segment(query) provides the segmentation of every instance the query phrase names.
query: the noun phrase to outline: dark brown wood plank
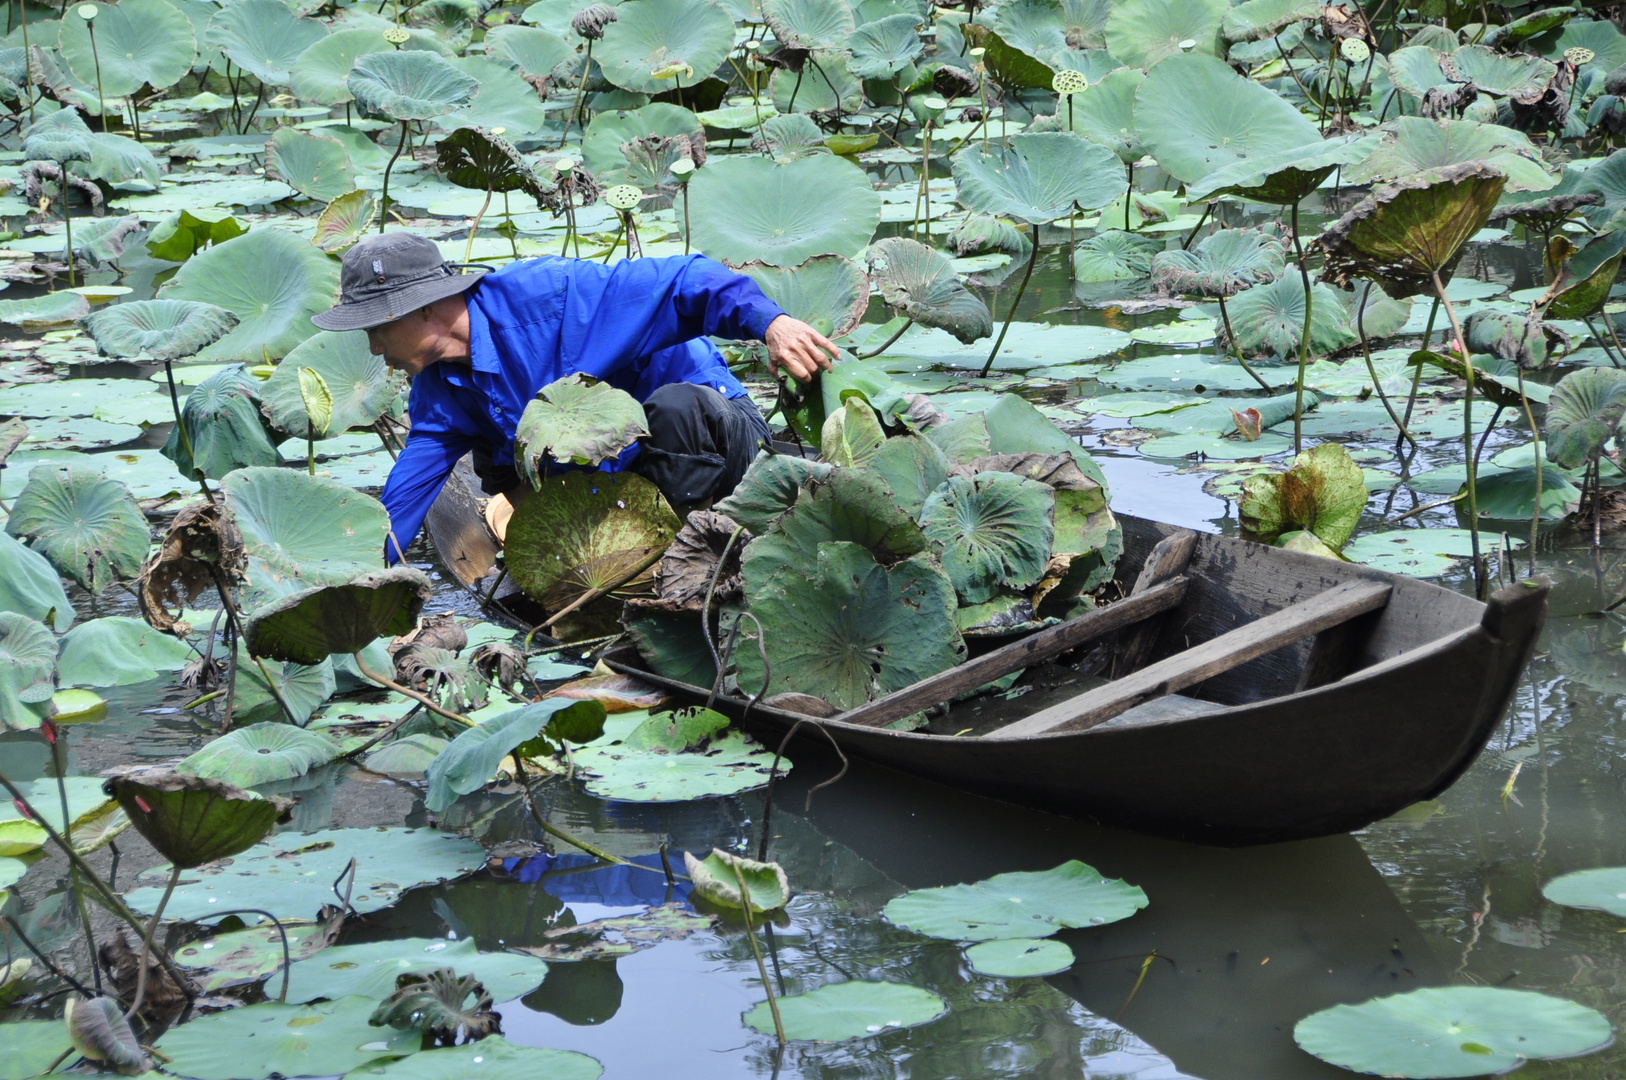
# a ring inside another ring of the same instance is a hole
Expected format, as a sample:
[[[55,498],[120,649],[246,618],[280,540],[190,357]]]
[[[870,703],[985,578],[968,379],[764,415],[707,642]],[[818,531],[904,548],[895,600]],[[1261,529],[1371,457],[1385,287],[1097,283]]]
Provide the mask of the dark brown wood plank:
[[[1371,612],[1323,631],[1315,636],[1294,692],[1301,692],[1335,682],[1352,671],[1357,656],[1372,633],[1381,612]]]
[[[1022,738],[1057,732],[1083,730],[1119,715],[1144,701],[1197,684],[1216,674],[1385,606],[1393,587],[1388,582],[1356,581],[1332,588],[1305,601],[1280,610],[1111,683],[984,734],[981,738]]]
[[[1182,530],[1160,540],[1148,555],[1132,589],[1131,595],[1138,595],[1167,579],[1184,573],[1194,551],[1197,535],[1192,530]],[[1142,622],[1120,646],[1113,659],[1112,674],[1114,678],[1133,673],[1146,663],[1157,641],[1163,622],[1159,617]]]
[[[1182,601],[1189,581],[1179,575],[1145,591],[1028,636],[1013,643],[832,718],[838,721],[873,727],[882,726],[986,684],[1022,668],[1027,667],[1171,609]]]

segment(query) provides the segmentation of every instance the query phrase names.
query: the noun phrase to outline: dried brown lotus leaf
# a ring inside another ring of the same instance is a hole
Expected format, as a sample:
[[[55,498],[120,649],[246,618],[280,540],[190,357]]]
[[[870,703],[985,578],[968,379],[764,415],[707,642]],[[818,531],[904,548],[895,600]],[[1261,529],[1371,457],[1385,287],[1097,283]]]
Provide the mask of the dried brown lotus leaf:
[[[246,561],[243,539],[231,516],[219,502],[207,502],[183,508],[176,516],[156,555],[147,562],[137,579],[136,588],[142,617],[157,630],[173,633],[184,624],[170,611],[184,609],[196,596],[216,590],[216,571],[228,586],[242,578]]]

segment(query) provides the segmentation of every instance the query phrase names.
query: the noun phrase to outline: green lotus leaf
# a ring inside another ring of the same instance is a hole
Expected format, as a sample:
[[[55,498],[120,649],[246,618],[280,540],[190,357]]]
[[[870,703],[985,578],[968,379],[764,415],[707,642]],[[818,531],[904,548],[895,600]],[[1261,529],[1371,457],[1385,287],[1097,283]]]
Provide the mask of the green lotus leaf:
[[[690,685],[709,687],[716,681],[716,666],[704,641],[698,640],[695,631],[695,614],[636,608],[629,605],[623,611],[622,622],[632,642],[651,671]]]
[[[310,434],[307,413],[300,393],[298,372],[302,369],[317,372],[332,396],[332,413],[325,432],[315,434],[316,439],[338,437],[353,428],[370,426],[391,404],[400,393],[400,381],[369,348],[364,331],[338,333],[322,331],[299,345],[281,362],[261,390],[262,410],[274,426],[293,437],[304,438]]]
[[[1052,68],[1055,54],[1065,52],[1068,47],[1067,9],[1057,0],[1012,0],[996,8],[993,28],[1004,44]]]
[[[628,162],[621,152],[621,146],[638,138],[684,135],[692,139],[704,139],[701,123],[688,109],[665,103],[652,103],[633,110],[601,111],[594,116],[583,135],[582,152],[584,163],[603,186],[629,182]],[[753,118],[749,126],[757,126]]]
[[[283,964],[282,939],[274,925],[263,926],[219,933],[173,950],[171,954],[178,965],[191,971],[200,989],[206,992],[259,982],[272,975],[280,975],[269,985],[274,993],[282,988],[280,974]],[[335,928],[323,923],[285,926],[291,964],[307,958],[329,947]]]
[[[889,79],[912,63],[923,51],[924,46],[916,30],[922,20],[912,13],[888,16],[865,23],[853,32],[847,43],[852,55],[848,69],[856,76],[866,79]]]
[[[366,190],[353,190],[333,200],[318,217],[312,243],[329,255],[340,255],[369,232],[378,215],[378,201]]]
[[[41,823],[47,823],[60,834],[71,832],[74,848],[83,854],[104,846],[128,828],[129,821],[104,789],[101,777],[64,777],[60,792],[56,778],[47,777],[17,785],[38,818],[26,819],[17,803],[9,802],[0,807],[0,847],[5,855],[22,856],[47,844],[48,836]],[[67,813],[64,817],[61,800],[63,793],[67,796]],[[59,724],[64,721],[60,715],[52,718]]]
[[[615,85],[637,93],[658,94],[671,88],[671,80],[658,79],[651,73],[665,65],[685,65],[696,72],[690,83],[703,79],[721,64],[734,44],[734,20],[724,9],[705,0],[634,0],[616,7],[617,20],[607,25],[593,53],[607,79]]]
[[[1309,531],[1334,551],[1341,549],[1352,535],[1369,496],[1361,470],[1340,443],[1323,443],[1298,455],[1285,473],[1265,472],[1250,476],[1244,483],[1238,518],[1246,531],[1267,543],[1275,542],[1284,532]]]
[[[1272,353],[1283,356],[1296,354],[1303,331],[1305,311],[1304,289],[1296,267],[1291,267],[1273,282],[1256,285],[1235,295],[1229,303],[1230,322],[1240,348],[1247,354]],[[1340,293],[1328,285],[1312,284],[1313,308],[1310,332],[1310,355],[1322,356],[1354,344],[1360,339],[1349,322]]]
[[[787,876],[780,864],[750,860],[715,848],[703,861],[688,852],[684,852],[684,862],[696,894],[713,904],[738,910],[747,908],[754,913],[764,913],[782,909],[791,897]],[[741,888],[741,876],[744,882],[744,893]]]
[[[416,1051],[422,1043],[422,1032],[374,1028],[369,1021],[377,1001],[369,997],[349,996],[304,1007],[270,1001],[202,1016],[169,1030],[159,1042],[161,1050],[171,1061],[165,1066],[196,1080],[237,1080],[274,1075],[293,1076],[342,1073],[381,1058],[396,1058]]]
[[[179,671],[196,655],[185,642],[154,629],[141,620],[123,616],[108,616],[83,623],[70,631],[61,639],[61,656],[57,667],[62,685],[96,687],[129,685],[150,681],[162,673]]]
[[[1580,468],[1597,460],[1605,442],[1614,437],[1626,411],[1626,373],[1610,368],[1585,368],[1566,374],[1557,384],[1550,399],[1545,424],[1547,454],[1553,462],[1564,468]]]
[[[1440,62],[1444,54],[1433,48],[1415,44],[1392,51],[1388,57],[1388,77],[1394,87],[1420,101],[1429,90],[1437,88],[1451,88],[1454,82],[1444,75]]]
[[[775,69],[769,79],[769,99],[777,111],[782,114],[803,113],[818,115],[837,115],[862,110],[865,106],[865,94],[862,81],[849,69],[849,53],[843,50],[819,50],[812,54],[805,65],[801,79],[788,68]]]
[[[1082,473],[1105,490],[1107,485],[1099,466],[1074,440],[1062,432],[1034,406],[1014,393],[1006,393],[990,408],[985,411],[982,418],[989,449],[984,454],[1064,453],[1071,455]],[[969,434],[969,444],[974,445],[980,441],[974,425]],[[957,462],[964,460],[939,441],[951,458]]]
[[[848,258],[837,255],[814,256],[796,267],[781,267],[759,262],[747,263],[737,268],[739,272],[753,279],[767,296],[789,315],[811,325],[826,337],[837,338],[851,332],[862,320],[869,301],[869,282],[862,270]]]
[[[425,770],[429,786],[424,804],[437,814],[447,809],[459,797],[479,790],[494,778],[503,759],[516,752],[524,756],[541,756],[564,742],[586,743],[602,735],[606,708],[598,701],[551,698],[506,713],[460,733],[448,748]]]
[[[449,63],[460,72],[476,81],[478,88],[471,101],[439,118],[436,123],[443,128],[478,127],[490,130],[500,128],[516,133],[535,131],[545,123],[545,117],[542,102],[534,88],[506,64],[483,56],[452,57]]]
[[[865,247],[880,220],[881,201],[862,168],[827,154],[778,165],[761,157],[731,157],[711,162],[696,173],[688,188],[693,245],[704,253],[735,266],[756,260],[775,266],[796,266],[815,256],[827,254],[853,256]],[[808,199],[807,192],[820,192],[820,198]]]
[[[1601,311],[1618,274],[1626,247],[1626,227],[1593,237],[1564,264],[1545,298],[1545,315],[1550,318],[1563,319],[1587,318]]]
[[[485,34],[486,54],[493,59],[511,64],[527,75],[546,76],[558,65],[573,57],[575,51],[562,37],[539,28],[514,24],[495,26]]]
[[[290,127],[280,127],[265,144],[266,176],[283,181],[305,196],[326,202],[355,188],[354,170],[344,144],[335,138]]]
[[[165,456],[175,462],[183,475],[191,475],[195,468],[211,479],[220,479],[233,470],[253,466],[274,466],[281,460],[262,412],[259,394],[262,383],[238,363],[212,375],[193,388],[183,404],[180,423],[190,439],[190,455],[175,428],[162,448]]]
[[[47,114],[24,129],[21,150],[25,160],[46,160],[60,163],[89,161],[92,155],[91,131],[74,109],[63,109],[58,112]]]
[[[1162,240],[1109,228],[1078,244],[1073,253],[1074,274],[1078,281],[1088,284],[1143,279],[1150,274],[1154,254],[1163,250]],[[1102,215],[1105,219],[1112,217],[1111,213]]]
[[[965,647],[954,621],[954,589],[942,570],[922,555],[884,569],[864,547],[850,542],[820,543],[816,558],[764,582],[753,582],[749,549],[745,566],[750,609],[760,621],[762,642],[771,672],[766,695],[795,691],[819,696],[839,709],[848,709],[952,667],[965,659]],[[739,685],[755,692],[765,680],[755,641],[743,640],[736,648]],[[755,629],[742,629],[741,638],[754,637]]]
[[[1265,230],[1247,229],[1217,230],[1197,243],[1193,249],[1164,251],[1153,256],[1151,273],[1154,281],[1177,292],[1229,297],[1254,284],[1267,283],[1280,277],[1285,270],[1286,245],[1280,238]]]
[[[303,664],[317,664],[332,654],[348,655],[359,651],[380,637],[398,637],[414,629],[423,606],[433,595],[432,585],[422,572],[408,567],[399,567],[361,575],[342,585],[323,585],[293,593],[254,610],[248,617],[243,632],[250,654]]]
[[[379,569],[389,524],[387,514],[377,500],[329,479],[308,476],[302,471],[279,468],[246,468],[227,475],[221,485],[234,520],[242,534],[248,559],[249,586],[246,601],[256,606],[274,598],[314,586],[343,584],[357,576]]]
[[[279,819],[288,820],[289,801],[281,799],[268,799],[228,784],[163,769],[132,769],[107,780],[106,791],[116,799],[138,832],[172,865],[189,869],[243,852],[267,836]]]
[[[1075,859],[1047,871],[1002,873],[980,882],[911,891],[888,902],[883,913],[888,922],[929,937],[971,942],[1047,937],[1061,929],[1095,926],[1126,919],[1148,904],[1144,891],[1119,879],[1106,879],[1093,868]]]
[[[797,500],[802,489],[813,481],[829,477],[833,466],[788,454],[775,454],[764,451],[758,455],[731,494],[714,505],[715,510],[744,526],[755,535],[763,535]]]
[[[55,691],[57,644],[49,629],[37,621],[9,611],[0,611],[0,727],[12,730],[35,729],[52,714],[51,698]]]
[[[366,54],[356,60],[346,81],[350,93],[364,112],[398,121],[425,120],[445,114],[471,101],[480,88],[478,80],[460,70],[449,61],[433,53],[421,50],[404,50]],[[279,2],[275,0],[251,0],[255,2]]]
[[[131,215],[120,218],[91,219],[75,229],[72,240],[73,254],[87,260],[94,266],[101,267],[115,264],[125,255],[126,245],[134,237],[139,238],[145,231],[138,216]],[[66,243],[63,254],[66,262]]]
[[[1110,149],[1126,164],[1135,162],[1145,153],[1134,123],[1133,114],[1136,92],[1146,76],[1137,68],[1119,68],[1070,99],[1067,107],[1058,109],[1058,121],[1064,112],[1068,116],[1069,130]]]
[[[867,469],[838,469],[826,479],[810,484],[789,512],[780,517],[768,533],[750,542],[741,560],[748,595],[765,586],[777,572],[813,564],[821,545],[830,542],[848,542],[860,545],[878,560],[890,564],[926,550],[927,540],[913,519],[896,502],[896,497],[878,473]]]
[[[160,298],[208,303],[232,311],[241,320],[233,331],[194,355],[199,361],[224,362],[239,360],[256,364],[280,358],[317,332],[309,317],[328,309],[338,298],[338,264],[302,237],[282,229],[267,226],[212,247],[188,260],[162,288]]]
[[[1602,911],[1618,916],[1626,916],[1626,870],[1618,866],[1583,870],[1564,874],[1546,883],[1542,888],[1542,895],[1551,902],[1572,908]]]
[[[479,952],[472,938],[455,941],[410,937],[359,944],[331,946],[289,967],[288,1001],[293,1002],[358,995],[376,999],[389,996],[396,988],[397,976],[408,974],[425,975],[448,967],[459,975],[474,977],[502,1001],[520,997],[535,989],[547,973],[547,965],[534,957],[501,952]]]
[[[1536,56],[1504,53],[1480,44],[1463,46],[1450,53],[1450,60],[1460,76],[1456,81],[1468,80],[1481,92],[1502,97],[1515,95],[1536,96],[1546,89],[1556,73],[1556,66]]]
[[[762,7],[765,18],[777,41],[796,49],[817,50],[845,49],[856,28],[851,8],[841,0],[764,0]]]
[[[1046,485],[1001,472],[986,472],[970,477],[951,477],[926,500],[920,515],[921,528],[939,555],[945,571],[961,599],[970,604],[990,600],[1002,585],[1019,590],[1037,582],[1049,557],[1054,533],[1055,496]]]
[[[984,48],[983,63],[988,73],[999,86],[1007,90],[1033,89],[1050,90],[1056,71],[1049,65],[1006,41],[992,28],[978,24],[967,24],[963,28],[966,45]]]
[[[1196,183],[1188,186],[1187,198],[1196,201],[1228,195],[1260,202],[1289,206],[1299,202],[1315,190],[1337,169],[1363,160],[1374,149],[1368,140],[1318,140],[1303,147],[1250,156],[1222,167]]]
[[[59,49],[68,66],[80,80],[94,86],[99,78],[101,91],[110,97],[125,97],[149,85],[154,91],[169,88],[192,70],[197,44],[190,22],[178,8],[165,0],[122,0],[117,5],[96,4],[94,53],[90,41],[90,23],[81,17],[61,19]]]
[[[1218,55],[1222,50],[1221,26],[1232,8],[1228,0],[1127,0],[1114,8],[1105,28],[1105,42],[1108,52],[1124,64],[1149,70],[1165,58],[1181,55]],[[1183,44],[1194,40],[1190,53],[1184,53]]]
[[[1099,209],[1125,192],[1128,184],[1117,156],[1107,148],[1065,131],[1010,136],[1007,147],[984,150],[980,144],[970,145],[953,156],[952,163],[960,203],[975,211],[1013,217],[1038,225],[1068,216],[1075,206],[1085,210]]]
[[[937,1020],[950,1010],[946,1002],[936,994],[922,988],[886,982],[853,981],[823,985],[807,993],[779,997],[776,1002],[786,1039],[828,1042],[873,1038],[878,1032],[919,1026]],[[769,1036],[775,1033],[774,1018],[766,1001],[744,1013],[744,1022],[755,1031]]]
[[[393,740],[366,755],[364,762],[367,770],[400,779],[423,779],[426,769],[450,744],[449,740],[427,734],[419,734]]]
[[[928,497],[947,480],[951,464],[947,455],[930,439],[922,435],[905,435],[887,439],[864,467],[882,478],[904,512],[917,520]]]
[[[1380,143],[1365,160],[1346,170],[1343,178],[1346,183],[1364,183],[1410,179],[1418,173],[1447,166],[1477,163],[1506,176],[1506,189],[1513,192],[1547,190],[1557,185],[1557,177],[1548,174],[1539,151],[1525,135],[1502,126],[1465,120],[1432,120],[1411,116],[1391,120],[1380,128]]]
[[[1318,142],[1321,132],[1292,105],[1262,85],[1237,75],[1227,64],[1210,55],[1196,53],[1171,57],[1151,71],[1137,89],[1133,120],[1143,146],[1172,177],[1193,185],[1220,169],[1246,159],[1292,151]]]
[[[642,719],[636,712],[612,718],[604,736],[596,742],[573,750],[577,767],[586,777],[586,790],[599,798],[635,802],[680,802],[720,795],[732,795],[766,785],[773,755],[741,732],[727,729],[727,720],[709,709],[678,710]]]
[[[56,569],[97,596],[118,577],[130,578],[140,571],[151,540],[145,515],[124,485],[90,468],[69,465],[55,468],[35,467],[30,473],[27,485],[13,503],[5,526],[8,533],[26,541],[48,558]]]
[[[55,325],[74,322],[89,312],[89,304],[83,295],[65,290],[22,300],[0,301],[0,322],[20,326],[26,330],[42,329]]]
[[[653,553],[667,548],[681,524],[653,483],[636,474],[572,471],[545,481],[538,491],[522,500],[509,524],[506,557],[512,577],[528,595],[555,611],[588,592],[617,586]]]
[[[604,1070],[597,1060],[578,1052],[513,1045],[496,1035],[462,1045],[438,1048],[367,1066],[348,1075],[345,1080],[460,1080],[475,1071],[485,1080],[533,1080],[540,1075],[552,1080],[597,1080]]]
[[[548,471],[547,462],[595,467],[616,459],[649,432],[647,418],[641,404],[628,393],[578,372],[544,386],[526,407],[516,428],[514,457],[517,468],[533,487],[540,490]]]
[[[1293,1038],[1303,1050],[1333,1064],[1360,1072],[1401,1077],[1468,1077],[1509,1071],[1530,1060],[1577,1056],[1602,1048],[1614,1039],[1611,1024],[1603,1014],[1580,1004],[1534,992],[1487,986],[1451,986],[1427,988],[1323,1010],[1298,1021]]]
[[[1225,14],[1222,23],[1222,30],[1226,39],[1233,42],[1262,40],[1276,35],[1288,26],[1308,20],[1318,19],[1321,14],[1320,0],[1244,0]]]
[[[235,729],[205,745],[177,765],[176,772],[246,788],[270,782],[296,778],[337,757],[343,748],[325,733],[298,728],[286,723],[258,723]]]
[[[174,360],[190,357],[219,339],[235,327],[239,320],[233,312],[210,304],[178,300],[150,300],[120,303],[83,317],[80,325],[94,341],[100,354],[117,358],[143,357],[158,360]]]
[[[146,244],[148,252],[156,258],[174,262],[184,262],[206,246],[222,243],[246,232],[248,227],[240,222],[225,209],[200,208],[193,210],[177,210],[165,215],[150,231]]]
[[[96,132],[89,136],[90,155],[88,159],[70,165],[70,171],[95,181],[102,181],[110,185],[120,185],[135,181],[144,182],[156,190],[161,181],[159,164],[146,145],[126,137],[110,133]]]
[[[987,305],[960,282],[947,255],[908,238],[894,237],[881,240],[870,246],[867,256],[873,280],[883,300],[898,313],[921,325],[946,330],[959,340],[967,344],[992,334],[992,317]]]
[[[302,52],[327,34],[327,28],[315,20],[298,17],[280,0],[238,0],[230,6],[221,10],[210,19],[205,36],[208,45],[218,49],[231,61],[267,85],[284,86],[292,80],[291,71]]]
[[[296,58],[291,67],[291,89],[300,100],[319,105],[340,106],[354,99],[346,81],[355,61],[362,56],[380,52],[388,47],[382,36],[382,28],[357,27],[337,30],[308,45]],[[409,29],[409,38],[399,47],[404,51],[417,50],[434,52],[448,57],[453,55],[450,49],[425,30]]]
[[[829,413],[822,430],[820,444],[821,454],[827,462],[837,466],[860,466],[866,464],[885,440],[885,434],[875,413],[860,394],[847,397],[843,408]]]
[[[237,689],[234,707],[234,721],[246,723],[269,721],[281,723],[290,720],[303,726],[336,690],[336,676],[332,661],[325,659],[315,666],[264,660],[264,669],[250,656],[245,646],[239,643]]]
[[[776,163],[783,164],[806,157],[830,153],[826,141],[826,136],[810,116],[800,113],[790,113],[775,116],[761,124],[760,137],[765,140],[770,154]]]
[[[966,950],[965,956],[972,969],[981,975],[998,978],[1017,978],[1049,976],[1068,970],[1075,964],[1074,952],[1065,943],[1054,940],[1015,939],[986,941],[972,946]]]

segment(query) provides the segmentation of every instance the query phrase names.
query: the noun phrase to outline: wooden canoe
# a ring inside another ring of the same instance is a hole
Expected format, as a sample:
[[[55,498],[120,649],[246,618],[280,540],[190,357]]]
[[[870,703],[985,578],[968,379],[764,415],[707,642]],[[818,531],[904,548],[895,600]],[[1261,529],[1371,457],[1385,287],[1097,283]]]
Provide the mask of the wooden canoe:
[[[975,794],[1151,834],[1212,845],[1246,845],[1310,838],[1355,830],[1444,791],[1473,763],[1504,713],[1546,617],[1546,583],[1521,582],[1480,601],[1426,582],[1224,536],[1202,534],[1123,515],[1125,545],[1115,582],[1124,599],[976,658],[956,669],[867,705],[817,720],[845,753]],[[467,485],[454,473],[462,492],[443,493],[429,519],[430,532],[448,568],[471,590],[488,589],[495,550]],[[713,704],[774,745],[799,721],[798,740],[825,743],[804,714],[724,695]],[[1024,667],[1022,695],[988,694],[952,704],[923,730],[902,731],[883,726]],[[685,701],[705,701],[709,691],[649,672],[635,651],[623,648],[604,657],[610,667],[661,686]],[[1103,682],[1061,662],[1086,649],[1116,677]]]

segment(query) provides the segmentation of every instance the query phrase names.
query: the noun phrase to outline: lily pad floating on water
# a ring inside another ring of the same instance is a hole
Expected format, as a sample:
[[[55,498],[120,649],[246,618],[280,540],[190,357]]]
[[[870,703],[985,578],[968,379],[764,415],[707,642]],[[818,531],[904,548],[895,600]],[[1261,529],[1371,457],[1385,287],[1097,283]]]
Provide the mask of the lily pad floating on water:
[[[162,673],[179,671],[196,655],[184,642],[154,629],[141,620],[124,616],[106,616],[77,626],[61,639],[60,679],[64,685],[96,687],[130,685],[149,681]]]
[[[890,901],[883,912],[888,922],[930,937],[970,942],[1047,937],[1060,929],[1085,927],[1119,921],[1147,905],[1144,891],[1121,880],[1103,878],[1096,870],[1075,859],[1047,871],[1003,873],[981,882],[911,891]]]
[[[1602,911],[1626,918],[1626,867],[1605,867],[1572,872],[1549,881],[1542,889],[1544,897],[1554,903],[1577,909]]]
[[[1345,545],[1341,553],[1345,558],[1388,572],[1424,578],[1435,577],[1448,571],[1460,560],[1471,555],[1471,535],[1469,530],[1453,528],[1413,528],[1370,533],[1355,538]]]
[[[531,956],[509,952],[480,952],[473,937],[454,941],[410,937],[399,939],[328,947],[289,966],[288,1002],[301,1003],[321,998],[334,999],[352,995],[383,999],[396,989],[397,976],[410,973],[426,974],[442,968],[451,968],[459,975],[474,975],[497,1001],[506,1001],[526,995],[543,981],[549,965]],[[269,987],[277,987],[281,980],[273,978]]]
[[[776,1001],[787,1039],[834,1042],[875,1036],[887,1031],[919,1026],[937,1020],[948,1012],[948,1004],[938,995],[918,987],[885,982],[851,981],[826,985],[803,994],[781,997]],[[766,1001],[743,1014],[745,1024],[761,1034],[775,1034],[773,1017]]]
[[[192,971],[200,989],[205,992],[251,983],[276,975],[268,987],[274,994],[281,991],[282,980],[279,974],[283,963],[282,937],[276,927],[267,925],[227,932],[193,942],[171,952],[178,965]],[[298,962],[327,948],[338,928],[330,924],[285,925],[291,963]]]
[[[574,751],[574,761],[588,793],[609,800],[635,802],[683,802],[706,797],[735,794],[766,785],[773,755],[742,732],[726,729],[727,719],[713,712],[698,709],[694,723],[674,725],[671,714],[650,716],[631,713],[610,719],[604,737]],[[790,770],[790,762],[781,760],[780,773]]]
[[[550,698],[511,711],[462,732],[425,772],[430,785],[424,803],[433,812],[445,811],[458,797],[478,790],[493,779],[501,762],[513,752],[529,758],[553,753],[564,742],[587,743],[603,734],[604,706],[596,701]]]
[[[753,913],[765,913],[783,908],[791,896],[785,871],[778,863],[759,862],[734,855],[720,849],[715,849],[702,860],[688,852],[684,853],[685,866],[694,885],[694,892],[711,903],[735,909],[749,908]],[[741,877],[744,882],[744,894],[741,890]]]
[[[462,1045],[432,1049],[401,1058],[361,1066],[346,1075],[345,1080],[460,1080],[475,1074],[483,1080],[533,1080],[544,1075],[549,1080],[597,1080],[604,1070],[596,1059],[578,1052],[514,1045],[497,1035]]]
[[[1294,1030],[1295,1041],[1306,1051],[1330,1063],[1359,1072],[1395,1077],[1420,1078],[1470,1077],[1509,1071],[1531,1060],[1577,1056],[1605,1047],[1614,1037],[1608,1018],[1591,1008],[1545,994],[1488,986],[1450,986],[1422,989],[1350,1005],[1338,1005],[1300,1020]]]
[[[421,1045],[421,1032],[372,1027],[369,1021],[377,1002],[371,997],[350,996],[307,1006],[267,1002],[205,1015],[171,1029],[159,1042],[160,1050],[172,1060],[165,1066],[176,1074],[201,1080],[255,1080],[272,1075],[297,1076],[343,1073],[381,1058],[395,1058],[415,1052]]]
[[[247,788],[270,782],[295,778],[338,756],[342,749],[336,741],[321,732],[298,728],[286,723],[259,723],[235,729],[210,742],[176,765],[178,772]]]
[[[1049,976],[1070,969],[1076,961],[1073,952],[1065,943],[1050,939],[1012,939],[986,941],[969,947],[964,955],[973,970],[982,975],[1000,978],[1020,978]]]

